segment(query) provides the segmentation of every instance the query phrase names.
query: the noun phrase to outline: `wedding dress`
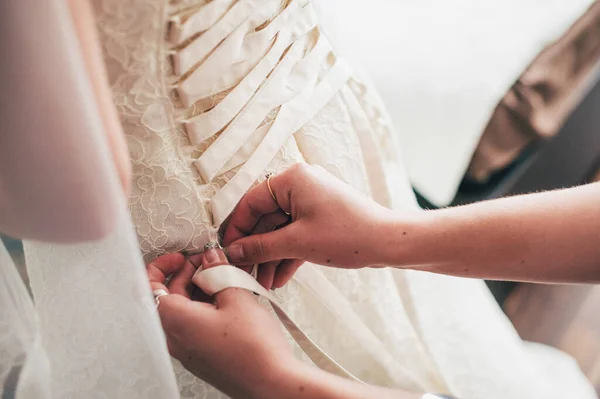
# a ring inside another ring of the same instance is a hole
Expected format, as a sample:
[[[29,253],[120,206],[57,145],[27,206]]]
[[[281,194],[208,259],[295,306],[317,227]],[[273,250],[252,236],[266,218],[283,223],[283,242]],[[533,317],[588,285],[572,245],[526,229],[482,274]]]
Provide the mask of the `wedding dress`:
[[[218,227],[253,182],[297,162],[316,163],[389,208],[417,211],[392,128],[376,93],[354,76],[350,67],[337,57],[318,26],[318,15],[308,1],[241,0],[183,1],[174,5],[167,0],[99,0],[95,3],[109,77],[134,162],[134,185],[129,207],[146,261],[164,252],[193,250],[216,238]],[[421,391],[442,391],[464,398],[591,398],[596,396],[572,360],[557,352],[523,344],[481,281],[396,270],[337,270],[305,264],[290,284],[275,293],[289,317],[334,360],[362,381]],[[115,231],[99,243],[64,245],[25,242],[25,248],[37,315],[29,325],[40,336],[42,358],[48,360],[44,383],[51,398],[173,398],[175,385],[145,279],[128,217],[121,213]],[[226,397],[175,364],[181,398],[222,398]],[[104,154],[108,151],[96,135],[91,144]],[[116,176],[112,191],[99,194],[117,196]],[[16,398],[40,397],[29,392]]]
[[[217,237],[217,230],[247,189],[268,172],[277,172],[299,161],[319,165],[388,208],[415,211],[417,207],[403,167],[401,152],[385,111],[376,93],[355,76],[343,59],[338,58],[319,26],[319,15],[309,0],[184,0],[176,3],[163,0],[98,0],[97,7],[98,22],[116,105],[120,112],[134,165],[134,180],[130,208],[146,261],[164,252],[196,250]],[[353,375],[370,383],[399,386],[413,390],[448,392],[462,398],[536,398],[593,397],[592,391],[572,361],[556,353],[539,361],[538,348],[529,348],[520,339],[482,282],[401,270],[335,270],[308,264],[302,267],[291,283],[275,293],[287,313],[324,351]],[[182,398],[223,396],[176,365]]]

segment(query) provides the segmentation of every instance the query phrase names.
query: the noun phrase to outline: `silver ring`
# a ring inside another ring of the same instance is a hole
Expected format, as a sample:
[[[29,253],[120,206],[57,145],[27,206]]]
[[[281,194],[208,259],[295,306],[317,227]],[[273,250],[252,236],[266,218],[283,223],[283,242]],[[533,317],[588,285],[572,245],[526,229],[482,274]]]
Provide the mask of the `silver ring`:
[[[153,295],[155,300],[155,308],[158,309],[158,307],[160,304],[160,297],[165,296],[170,294],[165,290],[163,289],[158,289],[153,291]]]
[[[221,245],[217,242],[215,241],[211,241],[207,243],[206,243],[203,248],[203,251],[206,251],[210,249],[223,249]]]
[[[224,249],[220,244],[219,242],[211,241],[207,243],[200,249],[184,251],[181,253],[185,256],[188,257],[201,254],[207,250],[212,249],[219,249],[224,250]]]

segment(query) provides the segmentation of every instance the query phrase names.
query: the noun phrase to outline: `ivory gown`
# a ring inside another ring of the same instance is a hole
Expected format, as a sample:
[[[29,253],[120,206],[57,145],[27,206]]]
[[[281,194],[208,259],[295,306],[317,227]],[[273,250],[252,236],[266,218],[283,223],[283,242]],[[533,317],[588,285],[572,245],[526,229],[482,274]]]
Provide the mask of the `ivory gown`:
[[[319,16],[310,1],[250,0],[185,0],[173,5],[167,0],[96,0],[95,4],[109,78],[135,166],[130,209],[146,261],[164,252],[198,249],[216,236],[216,230],[248,188],[268,172],[276,172],[299,161],[319,165],[387,207],[413,212],[418,209],[405,173],[396,136],[377,94],[354,75],[350,66],[336,56],[319,26]],[[403,270],[335,270],[306,264],[289,284],[276,292],[286,311],[321,348],[354,375],[367,382],[420,391],[447,392],[462,399],[591,398],[596,396],[572,360],[555,351],[523,343],[491,296],[483,282]],[[182,398],[221,398],[225,396],[175,365]],[[115,379],[133,384],[139,376],[125,374]]]

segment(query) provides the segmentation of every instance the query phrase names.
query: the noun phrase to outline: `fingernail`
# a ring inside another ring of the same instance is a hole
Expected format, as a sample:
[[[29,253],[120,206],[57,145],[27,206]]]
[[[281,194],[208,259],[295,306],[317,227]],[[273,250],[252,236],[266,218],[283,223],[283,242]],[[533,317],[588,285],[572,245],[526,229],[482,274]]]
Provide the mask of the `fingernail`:
[[[243,248],[240,244],[234,244],[228,247],[227,246],[227,251],[229,258],[229,260],[233,263],[243,261],[244,257],[244,253]]]
[[[214,249],[209,249],[204,252],[204,254],[206,262],[210,264],[215,263],[219,260],[218,259],[219,256],[216,249],[212,248]]]
[[[201,265],[202,259],[202,254],[197,254],[189,257],[188,259],[194,266],[197,270]]]

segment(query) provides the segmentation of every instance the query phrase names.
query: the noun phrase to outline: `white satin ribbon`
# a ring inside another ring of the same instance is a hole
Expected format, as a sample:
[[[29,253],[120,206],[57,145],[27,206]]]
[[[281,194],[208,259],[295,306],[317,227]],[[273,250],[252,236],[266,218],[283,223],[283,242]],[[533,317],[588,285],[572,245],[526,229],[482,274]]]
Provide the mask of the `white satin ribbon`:
[[[288,138],[309,121],[326,105],[348,80],[350,76],[350,69],[345,62],[338,60],[328,73],[316,87],[307,89],[297,98],[282,106],[275,121],[267,134],[254,153],[238,172],[210,201],[211,208],[213,213],[213,222],[215,226],[220,225],[231,212],[239,201],[265,169]],[[221,169],[222,163],[217,170]]]
[[[255,293],[265,298],[269,301],[280,320],[290,334],[310,359],[320,368],[336,375],[357,381],[361,381],[354,376],[331,358],[296,325],[285,312],[276,298],[268,291],[263,287],[249,274],[240,269],[230,265],[225,265],[207,269],[199,269],[191,279],[202,291],[211,296],[229,288],[241,288]]]
[[[230,89],[238,84],[258,63],[266,54],[272,46],[274,38],[284,31],[291,32],[291,43],[315,27],[317,23],[316,13],[312,6],[300,7],[299,2],[292,2],[283,12],[261,30],[256,26],[267,13],[263,12],[260,16],[241,25],[219,45],[214,50],[185,80],[180,91],[184,90],[187,102],[192,103],[198,99],[206,98]]]
[[[285,312],[278,299],[258,283],[253,276],[236,267],[229,265],[223,265],[207,269],[199,269],[191,279],[202,291],[211,296],[230,288],[241,288],[256,293],[269,301],[279,319],[295,341],[308,357],[321,369],[342,377],[363,382],[329,356],[313,341],[306,334]],[[390,356],[382,355],[387,353],[386,349],[365,323],[356,315],[352,306],[324,276],[317,268],[311,265],[305,265],[297,271],[294,280],[304,289],[311,293],[326,308],[330,311],[332,316],[345,325],[348,331],[354,332],[359,339],[366,356],[372,356],[375,362],[383,365],[382,370],[392,370],[404,374],[405,378],[412,381],[415,386],[426,387],[431,385],[409,368],[400,366],[396,360]],[[253,273],[257,273],[255,267]]]
[[[258,95],[259,88],[276,67],[280,61],[285,50],[300,37],[305,35],[316,26],[316,18],[311,18],[309,12],[305,19],[300,19],[303,23],[289,28],[285,27],[278,33],[274,43],[260,61],[248,72],[244,70],[238,71],[240,63],[235,63],[230,70],[223,71],[223,67],[215,67],[211,76],[198,74],[198,82],[193,87],[193,92],[185,86],[179,87],[178,91],[184,102],[192,102],[224,90],[236,84],[235,88],[218,104],[212,109],[184,122],[191,141],[195,144],[199,144],[223,129],[234,119],[251,100],[253,96]],[[204,82],[212,82],[212,88],[203,88]],[[245,77],[239,81],[238,73],[244,73]],[[260,95],[265,95],[262,90]],[[196,75],[189,79],[195,79]]]
[[[306,43],[304,40],[298,40],[291,47],[284,58],[244,108],[202,155],[194,163],[199,172],[203,182],[209,183],[224,165],[237,151],[273,109],[290,100],[299,90],[295,87],[287,87],[288,78],[294,66],[302,57]]]
[[[187,11],[182,15],[176,15],[171,20],[172,23],[169,34],[169,40],[173,43],[178,44],[184,42],[189,39],[197,33],[206,31],[215,25],[225,14],[232,5],[235,0],[214,0],[202,6],[199,10],[195,10],[191,16]]]
[[[275,71],[279,72],[264,83],[264,89],[258,92],[242,112],[195,163],[201,176],[208,182],[212,180],[223,166],[239,149],[252,133],[273,109],[281,105],[280,113],[293,102],[297,103],[308,99],[307,95],[301,96],[300,93],[314,90],[320,67],[332,49],[325,40],[319,40],[314,48],[303,59],[297,59],[304,50],[308,37],[304,40],[296,41],[282,62]],[[276,120],[281,118],[278,112],[274,126],[281,123]]]
[[[252,26],[257,27],[276,11],[279,2],[269,0],[240,0],[232,6],[226,14],[211,28],[193,40],[183,48],[178,50],[173,57],[174,72],[178,75],[182,75],[201,62],[224,40],[238,27],[248,20],[248,29]],[[257,9],[258,4],[262,6]],[[203,31],[196,31],[199,33]]]

